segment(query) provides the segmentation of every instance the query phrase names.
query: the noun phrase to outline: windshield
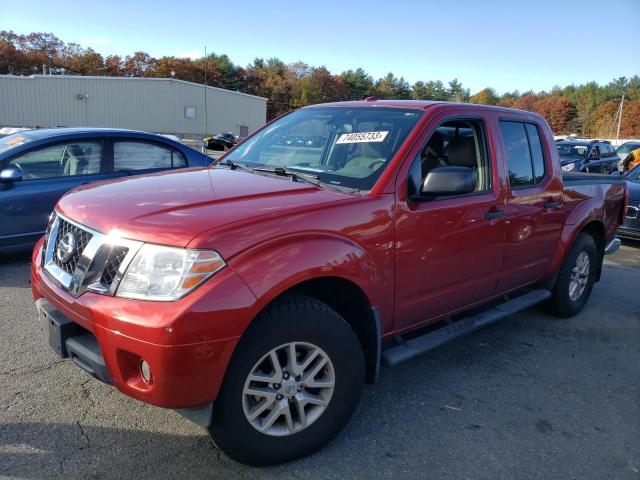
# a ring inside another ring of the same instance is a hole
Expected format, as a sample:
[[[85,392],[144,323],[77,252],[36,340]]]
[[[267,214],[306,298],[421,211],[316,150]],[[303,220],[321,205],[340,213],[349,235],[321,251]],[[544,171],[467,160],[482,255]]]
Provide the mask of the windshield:
[[[640,165],[638,165],[626,174],[625,178],[631,180],[640,180]]]
[[[584,158],[586,155],[589,148],[588,146],[584,145],[565,144],[559,143],[557,146],[558,154],[562,157],[569,157]]]
[[[626,143],[622,145],[616,150],[616,153],[621,154],[627,154],[629,153],[633,150],[640,148],[640,143]]]
[[[302,109],[285,116],[271,124],[231,152],[225,159],[248,166],[273,169],[279,167],[313,175],[324,184],[360,190],[371,189],[422,114],[421,110],[411,109],[368,107],[320,107]]]
[[[0,154],[6,151],[24,144],[32,140],[27,137],[18,133],[19,134],[14,134],[4,137],[0,138]]]

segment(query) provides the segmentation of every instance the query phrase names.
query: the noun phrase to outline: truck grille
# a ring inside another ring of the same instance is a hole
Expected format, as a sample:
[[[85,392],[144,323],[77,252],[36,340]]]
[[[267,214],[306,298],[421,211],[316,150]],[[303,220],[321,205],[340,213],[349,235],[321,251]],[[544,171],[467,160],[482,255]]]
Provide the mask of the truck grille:
[[[111,287],[118,271],[129,250],[127,247],[123,247],[115,246],[112,250],[105,264],[105,266],[100,279],[101,284],[108,288]]]
[[[43,270],[64,289],[77,298],[86,290],[107,295],[114,295],[120,281],[128,265],[143,243],[101,233],[78,224],[55,213],[48,227],[43,248]]]
[[[74,272],[82,253],[92,237],[92,234],[62,219],[60,219],[57,236],[54,249],[54,260],[57,265],[66,272],[71,274]],[[74,245],[73,252],[69,258],[64,260],[57,254],[61,241],[63,241],[69,233],[73,235],[74,241]]]

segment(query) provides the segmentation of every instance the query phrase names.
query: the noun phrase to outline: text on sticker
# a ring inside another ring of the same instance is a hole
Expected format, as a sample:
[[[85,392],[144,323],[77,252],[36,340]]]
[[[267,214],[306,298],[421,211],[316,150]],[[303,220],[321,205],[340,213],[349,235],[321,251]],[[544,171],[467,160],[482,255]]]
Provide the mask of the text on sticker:
[[[370,132],[362,132],[343,134],[339,137],[336,143],[337,144],[363,143],[368,142],[382,142],[385,138],[389,132],[387,131],[374,131]]]

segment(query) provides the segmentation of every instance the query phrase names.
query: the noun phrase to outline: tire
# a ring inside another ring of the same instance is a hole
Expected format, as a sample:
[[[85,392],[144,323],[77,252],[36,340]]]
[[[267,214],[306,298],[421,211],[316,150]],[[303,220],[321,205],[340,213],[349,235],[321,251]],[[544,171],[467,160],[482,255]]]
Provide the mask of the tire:
[[[230,362],[220,391],[214,404],[212,421],[209,432],[218,448],[232,459],[248,465],[263,466],[285,462],[305,456],[321,448],[333,439],[346,425],[358,405],[364,380],[364,355],[358,338],[346,321],[325,304],[308,296],[296,295],[277,301],[260,314],[242,337]],[[296,361],[298,367],[302,367],[315,351],[315,357],[305,372],[310,372],[294,376],[293,371],[301,371],[288,363],[292,343],[295,355],[301,355]],[[307,427],[303,423],[298,408],[301,397],[308,394],[316,400],[321,397],[329,401],[323,406],[309,403],[302,406]],[[272,359],[273,350],[281,366],[280,375],[281,383],[252,382],[249,378],[250,373],[255,375],[251,378],[276,378],[277,372]],[[304,387],[299,383],[322,363],[323,355],[329,359]],[[291,413],[282,415],[269,427],[269,420],[276,409],[280,410],[283,406]],[[272,404],[255,419],[250,419],[268,399]],[[269,397],[251,395],[257,386],[268,392]],[[279,392],[280,399],[273,400],[273,391]],[[308,388],[307,385],[324,385],[324,388]]]
[[[565,259],[559,271],[555,285],[552,291],[552,296],[547,304],[548,309],[557,316],[564,318],[570,317],[580,312],[588,300],[594,284],[599,264],[599,255],[595,241],[591,235],[584,233],[580,233],[574,243],[569,253]],[[586,276],[582,271],[585,257],[588,261]]]

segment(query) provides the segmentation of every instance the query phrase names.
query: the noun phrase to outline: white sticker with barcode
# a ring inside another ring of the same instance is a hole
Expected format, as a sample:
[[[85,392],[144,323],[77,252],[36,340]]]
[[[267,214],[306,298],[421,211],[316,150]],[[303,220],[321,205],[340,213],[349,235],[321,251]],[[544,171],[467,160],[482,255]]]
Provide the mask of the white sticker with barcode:
[[[389,132],[387,131],[373,131],[371,132],[361,132],[342,134],[337,140],[336,144],[366,143],[371,142],[382,142],[385,138]]]

